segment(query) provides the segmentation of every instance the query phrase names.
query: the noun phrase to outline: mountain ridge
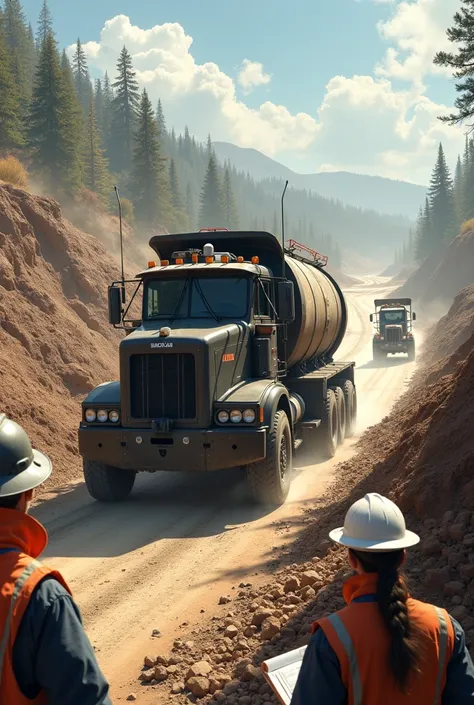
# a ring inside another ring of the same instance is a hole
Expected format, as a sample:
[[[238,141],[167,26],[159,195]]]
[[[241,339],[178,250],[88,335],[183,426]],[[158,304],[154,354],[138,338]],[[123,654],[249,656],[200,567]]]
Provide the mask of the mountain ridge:
[[[374,210],[380,213],[392,215],[400,215],[414,219],[417,215],[426,195],[426,186],[379,176],[352,173],[347,171],[323,172],[308,174],[300,174],[253,148],[243,148],[227,142],[213,142],[214,150],[218,159],[222,163],[230,161],[238,171],[249,173],[255,180],[263,182],[276,179],[288,180],[295,189],[304,189],[346,204],[365,209]]]

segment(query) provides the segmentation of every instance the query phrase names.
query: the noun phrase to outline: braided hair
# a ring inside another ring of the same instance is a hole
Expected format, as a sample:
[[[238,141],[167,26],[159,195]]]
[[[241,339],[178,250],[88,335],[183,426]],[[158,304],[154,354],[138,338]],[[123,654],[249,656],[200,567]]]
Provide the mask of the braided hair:
[[[378,573],[379,577],[378,581],[376,597],[380,613],[390,636],[389,658],[389,666],[400,692],[407,693],[410,677],[420,672],[419,665],[421,641],[418,633],[409,616],[407,603],[408,593],[405,582],[399,571],[404,557],[404,551],[372,553],[355,551],[351,549],[351,553],[355,556],[366,573]]]

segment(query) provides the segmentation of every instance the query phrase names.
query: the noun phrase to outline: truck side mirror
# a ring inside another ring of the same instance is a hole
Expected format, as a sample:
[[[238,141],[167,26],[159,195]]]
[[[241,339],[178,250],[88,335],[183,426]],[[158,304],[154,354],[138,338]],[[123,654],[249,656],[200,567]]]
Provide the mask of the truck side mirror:
[[[373,314],[370,314],[370,322],[373,323]]]
[[[108,289],[108,303],[109,323],[113,325],[117,325],[121,323],[122,319],[122,287],[110,286]]]
[[[294,321],[295,317],[295,307],[294,286],[292,281],[279,281],[277,290],[278,304],[278,316],[281,323],[290,323]]]
[[[412,320],[415,321],[416,321],[416,314],[414,311],[412,314]]]

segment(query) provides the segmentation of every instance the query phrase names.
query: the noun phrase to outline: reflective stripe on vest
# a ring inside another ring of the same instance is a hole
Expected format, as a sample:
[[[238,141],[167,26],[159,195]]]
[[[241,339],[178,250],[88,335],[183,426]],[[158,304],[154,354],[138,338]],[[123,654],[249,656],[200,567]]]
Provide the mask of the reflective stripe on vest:
[[[3,665],[6,649],[7,649],[10,632],[12,619],[16,603],[26,582],[34,572],[38,568],[41,566],[40,561],[32,560],[25,569],[15,583],[13,592],[11,598],[9,610],[0,645],[0,684],[1,682],[1,674],[3,670]]]
[[[353,695],[353,705],[362,705],[363,699],[363,692],[361,679],[357,657],[352,640],[346,628],[336,612],[327,618],[331,624],[340,642],[344,649],[349,664]],[[440,609],[436,607],[435,608],[439,624],[439,659],[436,683],[436,691],[433,705],[438,705],[441,695],[441,684],[446,665],[446,659],[448,643],[448,626],[444,615]]]

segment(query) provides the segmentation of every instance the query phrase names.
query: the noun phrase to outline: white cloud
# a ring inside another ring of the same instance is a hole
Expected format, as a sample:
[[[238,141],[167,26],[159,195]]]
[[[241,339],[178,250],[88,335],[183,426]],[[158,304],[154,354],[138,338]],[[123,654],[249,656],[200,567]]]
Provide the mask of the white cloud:
[[[264,72],[262,63],[258,62],[254,62],[247,59],[243,59],[242,66],[237,79],[240,85],[244,90],[244,92],[249,93],[256,87],[269,84],[271,80],[271,75]]]
[[[122,14],[104,23],[99,42],[90,42],[83,45],[90,63],[114,76],[117,56],[125,43],[132,56],[139,83],[146,87],[153,100],[162,99],[169,122],[179,129],[183,129],[185,124],[202,139],[210,131],[215,140],[230,139],[245,147],[253,147],[261,149],[269,154],[275,154],[281,150],[305,150],[313,141],[319,128],[316,119],[305,113],[291,114],[286,107],[267,102],[254,109],[237,99],[234,81],[213,62],[198,64],[191,53],[192,39],[178,23],[168,23],[145,30],[131,24],[130,19]],[[240,77],[248,88],[256,85],[268,83],[270,77],[264,73],[262,65],[255,62],[244,62]]]
[[[120,15],[105,22],[99,41],[83,45],[91,65],[115,77],[117,57],[125,43],[131,54],[139,83],[146,87],[153,101],[162,98],[167,122],[181,132],[186,124],[199,139],[205,139],[209,131],[214,140],[227,140],[244,147],[254,147],[300,171],[347,170],[427,183],[435,157],[438,141],[443,141],[448,159],[453,164],[462,144],[461,131],[441,123],[437,117],[450,111],[448,107],[434,103],[425,94],[422,78],[431,68],[432,55],[441,45],[432,46],[432,40],[419,30],[420,23],[429,17],[431,23],[425,24],[425,32],[436,26],[438,40],[449,24],[453,10],[444,11],[443,4],[449,5],[459,0],[415,0],[398,4],[391,19],[379,28],[383,35],[394,44],[374,76],[335,76],[329,81],[324,98],[314,115],[290,112],[288,108],[268,101],[253,109],[237,98],[235,81],[213,62],[198,64],[192,53],[193,40],[179,23],[169,23],[145,29],[132,25],[128,17]],[[243,87],[266,84],[270,79],[259,63],[245,60],[238,79]],[[394,89],[392,79],[407,78],[406,90]]]
[[[428,74],[440,74],[449,75],[449,70],[433,65],[433,59],[437,51],[452,47],[446,36],[446,29],[451,26],[454,13],[459,10],[459,0],[417,0],[410,2],[405,0],[397,5],[393,15],[388,21],[378,23],[378,29],[382,37],[393,45],[387,51],[383,60],[376,69],[378,75],[400,79],[421,85],[424,77]]]

